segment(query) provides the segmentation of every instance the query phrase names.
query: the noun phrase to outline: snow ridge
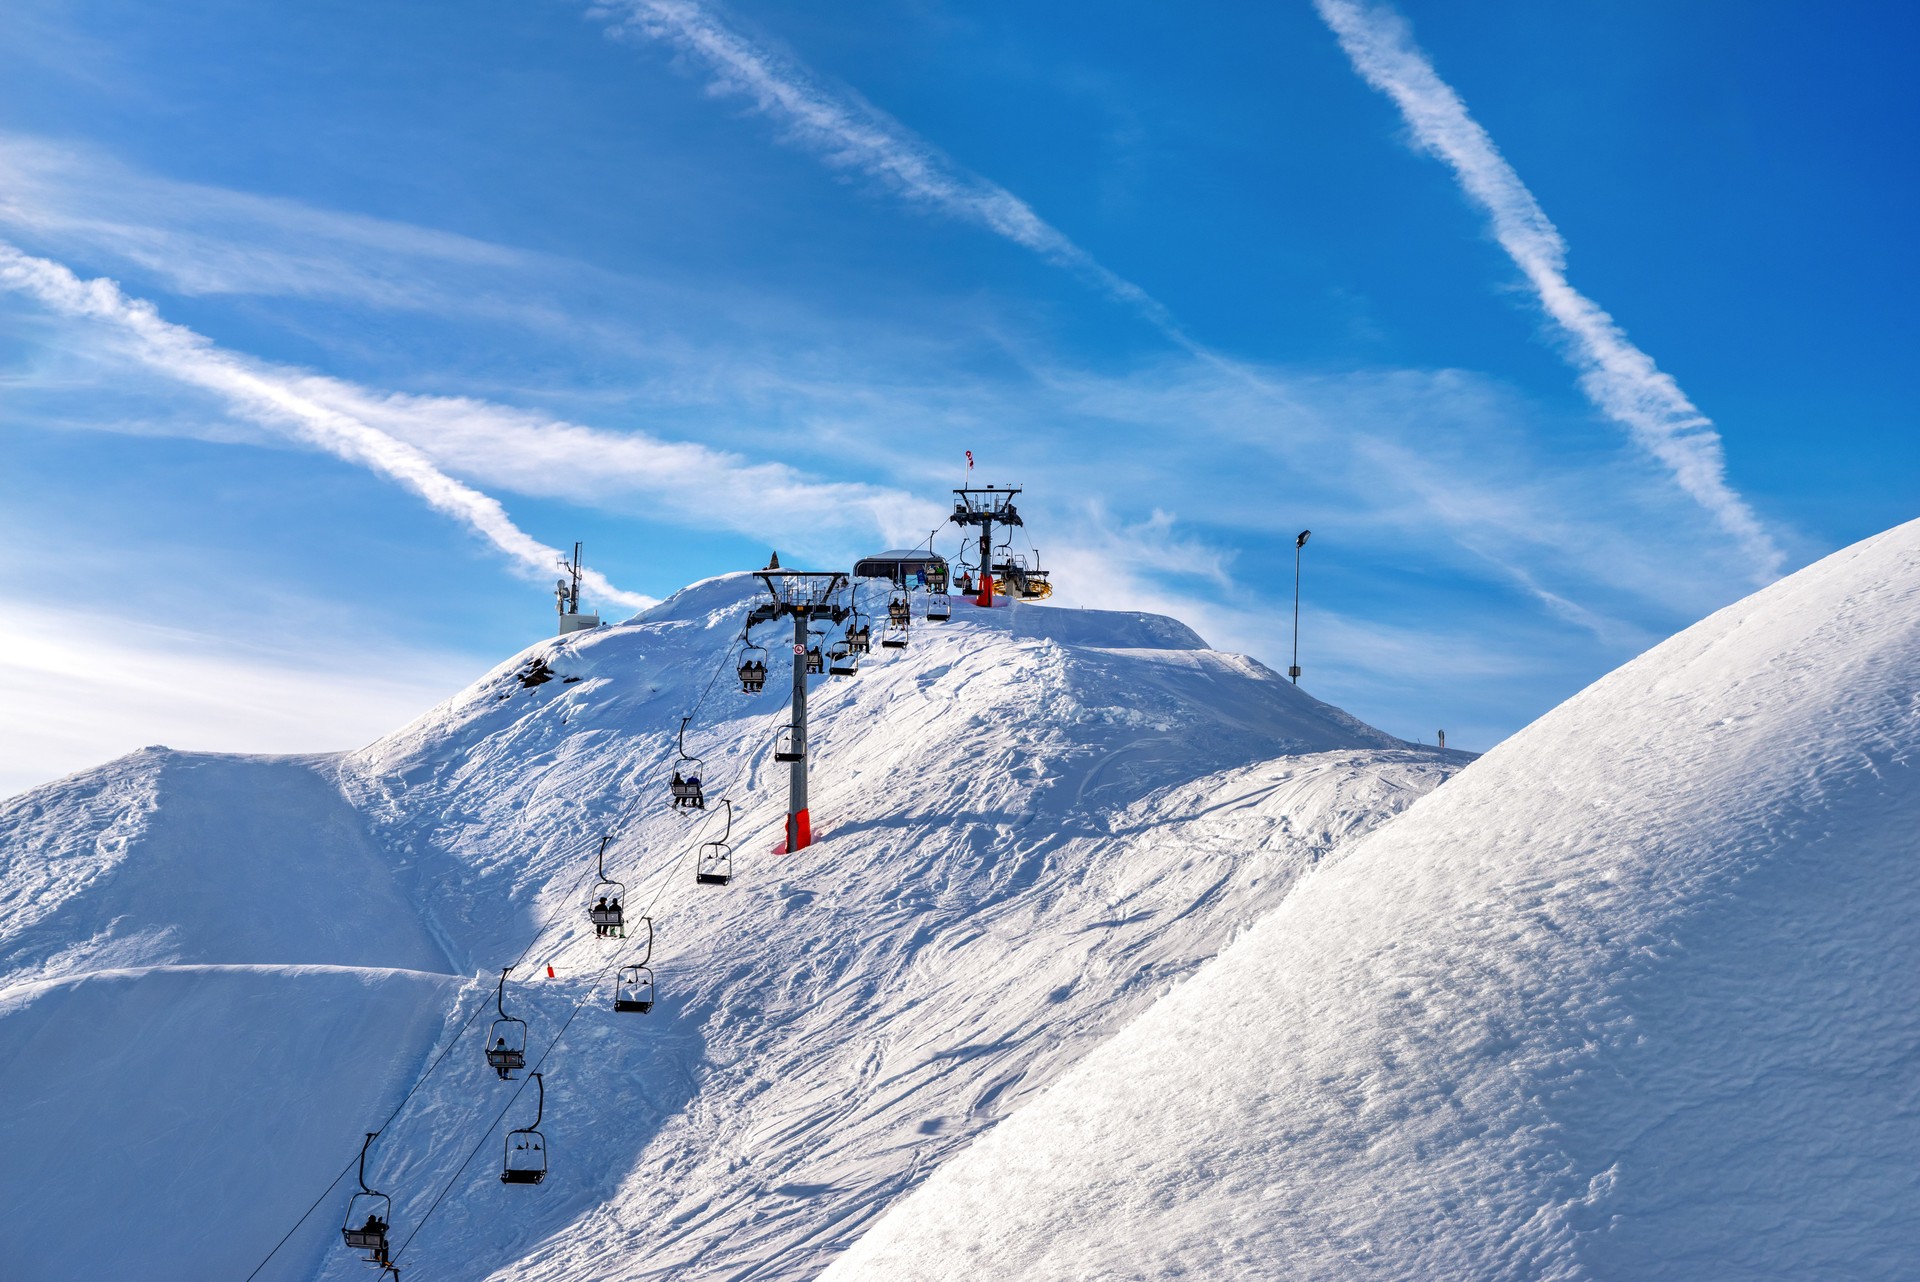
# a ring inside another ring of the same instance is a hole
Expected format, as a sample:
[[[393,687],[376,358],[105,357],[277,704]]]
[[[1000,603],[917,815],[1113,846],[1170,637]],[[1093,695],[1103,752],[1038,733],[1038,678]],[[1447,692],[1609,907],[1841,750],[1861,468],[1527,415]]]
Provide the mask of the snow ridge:
[[[1911,1160],[1920,1149],[1919,1013],[1910,996],[1920,965],[1920,778],[1920,521],[1844,550],[1681,633],[1563,704],[1312,875],[1232,948],[931,1178],[825,1272],[831,1282],[1082,1278],[1898,1278],[1910,1276],[1920,1209]]]

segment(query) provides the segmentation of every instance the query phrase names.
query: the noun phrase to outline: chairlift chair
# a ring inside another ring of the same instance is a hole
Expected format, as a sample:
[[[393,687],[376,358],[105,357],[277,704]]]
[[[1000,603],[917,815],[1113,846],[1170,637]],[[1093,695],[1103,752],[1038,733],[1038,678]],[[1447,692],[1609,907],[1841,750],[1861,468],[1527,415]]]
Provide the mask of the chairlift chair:
[[[905,628],[911,621],[911,597],[903,590],[895,592],[888,602],[889,625]]]
[[[789,763],[803,761],[806,755],[794,745],[794,727],[789,725],[781,728],[778,733],[774,755],[775,762]]]
[[[851,676],[857,673],[857,659],[853,656],[849,642],[842,640],[829,648],[828,655],[830,662],[828,670],[830,675],[841,676]]]
[[[766,648],[743,638],[743,644],[737,670],[742,686],[743,692],[751,694],[761,692],[766,681],[768,652]]]
[[[368,1186],[365,1180],[365,1162],[367,1151],[376,1133],[366,1133],[359,1164],[360,1191],[350,1198],[342,1228],[344,1244],[350,1250],[367,1252],[366,1263],[387,1266],[389,1251],[388,1233],[391,1226],[391,1198]]]
[[[856,655],[870,653],[871,644],[870,625],[864,622],[859,622],[849,627],[846,634],[846,643],[850,653]]]
[[[945,622],[951,618],[950,598],[944,590],[929,594],[926,610],[926,619],[931,622]]]
[[[719,839],[704,844],[699,848],[696,866],[696,884],[728,886],[732,874],[730,838],[732,812],[730,800],[722,799],[727,808],[727,822],[725,831]]]
[[[509,1015],[504,1010],[504,982],[511,968],[504,968],[495,997],[499,1016],[490,1026],[487,1040],[486,1059],[502,1080],[514,1080],[513,1073],[525,1067],[525,1053],[528,1027],[525,1022]]]
[[[637,959],[622,965],[615,976],[613,1009],[617,1012],[648,1013],[652,1008],[655,996],[655,983],[653,973],[649,966],[653,944],[653,931],[650,917],[643,917],[638,920],[644,928],[645,949]]]
[[[674,764],[670,787],[674,808],[704,810],[703,780],[703,760],[687,752],[684,740],[686,728],[692,717],[681,718],[678,742],[678,758]]]
[[[649,1013],[654,1003],[654,978],[651,969],[643,965],[630,965],[621,967],[616,976],[613,1008],[615,1012]]]
[[[547,1173],[546,1139],[538,1129],[544,1113],[544,1087],[543,1074],[536,1072],[531,1075],[539,1090],[536,1117],[532,1126],[511,1131],[506,1138],[501,1182],[508,1184],[540,1184]]]
[[[610,834],[602,838],[598,854],[598,879],[592,890],[588,911],[591,923],[595,926],[597,936],[611,938],[625,938],[624,911],[625,886],[621,883],[606,876],[604,866],[604,851],[613,838]]]
[[[819,675],[825,673],[825,658],[821,647],[816,645],[806,649],[805,660],[805,672],[809,675]]]

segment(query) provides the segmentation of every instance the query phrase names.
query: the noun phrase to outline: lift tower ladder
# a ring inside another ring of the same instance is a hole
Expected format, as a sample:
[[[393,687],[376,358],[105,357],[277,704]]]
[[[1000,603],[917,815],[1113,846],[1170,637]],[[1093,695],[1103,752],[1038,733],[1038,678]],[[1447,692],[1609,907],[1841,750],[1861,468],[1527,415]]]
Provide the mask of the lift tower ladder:
[[[979,569],[981,580],[976,606],[991,606],[993,593],[992,576],[993,527],[996,523],[1008,527],[1024,525],[1012,499],[1022,492],[1020,487],[998,487],[997,486],[955,488],[956,503],[949,520],[962,527],[979,526]]]
[[[809,623],[816,618],[839,624],[850,613],[838,596],[850,583],[849,575],[840,571],[793,571],[779,568],[777,563],[755,573],[771,594],[772,602],[763,602],[753,610],[754,621],[769,621],[789,616],[794,622],[791,738],[786,753],[790,774],[789,810],[786,827],[786,850],[791,854],[811,844],[808,789],[807,680],[805,657],[809,644]]]

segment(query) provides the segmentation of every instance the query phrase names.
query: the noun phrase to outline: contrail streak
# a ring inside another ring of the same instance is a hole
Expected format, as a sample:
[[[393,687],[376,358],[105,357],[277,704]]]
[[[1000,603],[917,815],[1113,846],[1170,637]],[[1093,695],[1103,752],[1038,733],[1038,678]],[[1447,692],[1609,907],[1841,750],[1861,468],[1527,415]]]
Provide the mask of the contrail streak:
[[[203,335],[161,319],[152,303],[126,296],[114,281],[103,278],[84,281],[62,264],[30,255],[0,241],[0,285],[32,297],[58,314],[105,323],[127,338],[132,355],[154,370],[222,397],[235,412],[391,478],[440,511],[463,522],[530,573],[542,577],[552,574],[561,553],[518,529],[497,500],[442,473],[424,452],[362,421],[299,392],[292,382],[220,349]],[[588,570],[582,578],[602,600],[634,609],[655,604],[652,598],[619,589],[598,572]]]
[[[966,170],[869,103],[843,88],[830,90],[793,62],[747,41],[695,0],[612,0],[591,11],[613,21],[614,30],[661,41],[703,62],[713,75],[712,90],[746,97],[760,114],[785,124],[795,139],[837,167],[867,175],[909,198],[984,228],[1070,270],[1124,304],[1181,347],[1215,364],[1232,365],[1193,340],[1164,306],[1138,286],[1105,267],[1011,192]]]
[[[1393,100],[1419,143],[1451,168],[1464,192],[1488,213],[1496,239],[1529,280],[1543,309],[1565,334],[1583,393],[1602,412],[1627,429],[1630,438],[1668,468],[1679,485],[1749,554],[1764,579],[1778,576],[1785,558],[1746,501],[1727,484],[1722,438],[1671,377],[1631,341],[1608,313],[1572,287],[1565,274],[1567,246],[1542,208],[1453,89],[1443,81],[1414,41],[1407,21],[1390,9],[1343,0],[1315,0],[1316,8],[1363,79]]]

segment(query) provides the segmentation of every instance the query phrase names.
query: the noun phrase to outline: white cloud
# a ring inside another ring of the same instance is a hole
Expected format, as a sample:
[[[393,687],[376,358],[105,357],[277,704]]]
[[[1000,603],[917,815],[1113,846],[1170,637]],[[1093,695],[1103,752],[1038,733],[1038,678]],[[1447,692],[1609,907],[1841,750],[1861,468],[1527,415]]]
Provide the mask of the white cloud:
[[[239,415],[293,433],[300,439],[396,481],[441,512],[459,519],[505,554],[529,576],[543,578],[552,573],[562,554],[530,536],[514,524],[498,501],[444,474],[424,452],[304,394],[286,374],[220,349],[199,334],[161,319],[152,304],[127,297],[110,279],[83,281],[62,265],[26,254],[0,241],[0,285],[29,296],[64,316],[100,322],[125,340],[128,353],[156,371],[218,395]],[[651,598],[620,589],[593,570],[582,577],[597,597],[637,609],[653,603]]]
[[[1727,483],[1721,437],[1674,381],[1629,340],[1611,316],[1572,287],[1566,277],[1566,245],[1540,205],[1480,125],[1415,44],[1406,21],[1391,10],[1348,0],[1316,0],[1316,7],[1361,75],[1395,102],[1420,145],[1451,167],[1465,193],[1488,213],[1496,239],[1529,280],[1543,309],[1566,337],[1586,396],[1604,413],[1626,428],[1634,441],[1668,468],[1677,483],[1745,549],[1762,577],[1777,577],[1785,558],[1747,503]]]
[[[0,668],[0,797],[158,742],[180,749],[252,752],[312,752],[355,748],[402,724],[480,674],[485,663],[454,656],[403,650],[365,637],[314,648],[310,653],[249,647],[228,634],[200,633],[156,626],[120,615],[57,609],[0,598],[0,648],[9,658]]]

